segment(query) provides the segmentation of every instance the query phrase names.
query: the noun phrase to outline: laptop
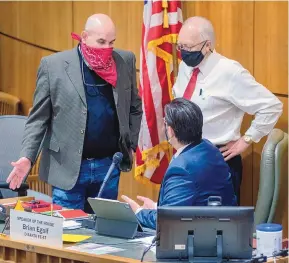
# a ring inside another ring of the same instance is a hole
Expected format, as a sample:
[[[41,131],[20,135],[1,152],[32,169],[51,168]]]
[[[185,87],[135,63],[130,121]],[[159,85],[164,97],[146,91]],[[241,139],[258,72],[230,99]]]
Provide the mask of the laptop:
[[[155,235],[155,231],[148,229],[144,229],[139,222],[135,214],[128,203],[122,202],[115,200],[99,198],[88,198],[88,201],[96,216],[96,230],[98,234],[103,235],[124,238],[128,239],[146,237]]]

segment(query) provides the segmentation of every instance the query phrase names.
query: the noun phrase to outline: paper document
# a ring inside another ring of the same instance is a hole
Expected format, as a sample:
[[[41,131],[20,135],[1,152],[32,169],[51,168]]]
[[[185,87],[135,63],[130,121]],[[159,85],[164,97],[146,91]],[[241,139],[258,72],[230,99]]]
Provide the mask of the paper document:
[[[128,242],[133,242],[131,243],[139,242],[145,245],[150,245],[152,242],[154,238],[154,236],[148,236],[150,237],[138,238],[129,240]]]
[[[149,237],[134,239],[127,241],[130,242],[139,242],[143,244],[144,246],[149,247],[151,244],[154,238],[154,236],[149,236]],[[156,253],[156,249],[155,244],[152,248],[151,246],[150,252],[151,250],[154,254]]]
[[[62,235],[63,242],[65,242],[76,243],[81,242],[87,239],[91,238],[91,236],[83,235],[66,234],[65,234]]]
[[[93,243],[84,243],[86,244],[74,245],[76,246],[67,247],[67,249],[76,251],[81,252],[92,254],[96,254],[96,255],[113,253],[121,251],[124,251],[124,249],[113,247],[102,245],[97,244]]]
[[[77,229],[82,227],[82,224],[76,221],[72,220],[66,220],[68,221],[63,221],[63,229]]]

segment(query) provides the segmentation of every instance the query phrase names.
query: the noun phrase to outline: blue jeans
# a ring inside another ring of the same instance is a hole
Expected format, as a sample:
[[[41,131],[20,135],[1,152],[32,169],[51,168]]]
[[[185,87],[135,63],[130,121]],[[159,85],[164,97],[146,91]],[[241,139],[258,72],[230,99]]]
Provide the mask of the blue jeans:
[[[99,191],[105,176],[112,162],[112,158],[107,158],[101,159],[84,159],[81,164],[79,176],[77,181],[74,187],[70,190],[63,190],[56,187],[52,187],[52,191],[53,203],[58,204],[64,207],[72,209],[81,209],[88,213],[93,213],[91,208],[87,201],[87,197],[97,197]],[[119,168],[115,168],[112,173],[110,178],[107,182],[101,196],[102,198],[111,199],[117,199],[118,193],[118,188],[120,172]]]

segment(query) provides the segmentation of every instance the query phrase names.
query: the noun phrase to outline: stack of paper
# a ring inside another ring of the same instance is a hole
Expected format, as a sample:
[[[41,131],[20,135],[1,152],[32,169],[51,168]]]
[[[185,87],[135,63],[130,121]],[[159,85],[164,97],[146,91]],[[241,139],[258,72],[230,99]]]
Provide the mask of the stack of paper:
[[[55,212],[54,215],[57,216],[64,218],[64,220],[73,220],[84,219],[89,217],[89,215],[82,210],[80,209],[74,209],[72,210],[63,210]]]
[[[99,255],[104,254],[108,254],[124,251],[124,249],[115,247],[108,246],[96,244],[94,243],[83,243],[85,244],[74,245],[76,246],[67,247],[66,249],[82,252]]]
[[[81,223],[78,222],[73,220],[63,220],[63,229],[76,229],[81,228],[82,224],[81,226]]]

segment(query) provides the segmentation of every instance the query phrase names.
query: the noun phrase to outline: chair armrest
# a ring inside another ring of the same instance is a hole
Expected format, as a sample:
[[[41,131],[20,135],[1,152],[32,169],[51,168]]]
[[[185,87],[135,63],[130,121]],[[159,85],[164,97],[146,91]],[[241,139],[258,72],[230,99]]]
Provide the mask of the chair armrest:
[[[22,183],[19,188],[17,188],[14,190],[9,188],[9,184],[7,183],[0,183],[0,189],[9,189],[13,191],[18,192],[20,191],[29,189],[29,187],[27,183]]]

